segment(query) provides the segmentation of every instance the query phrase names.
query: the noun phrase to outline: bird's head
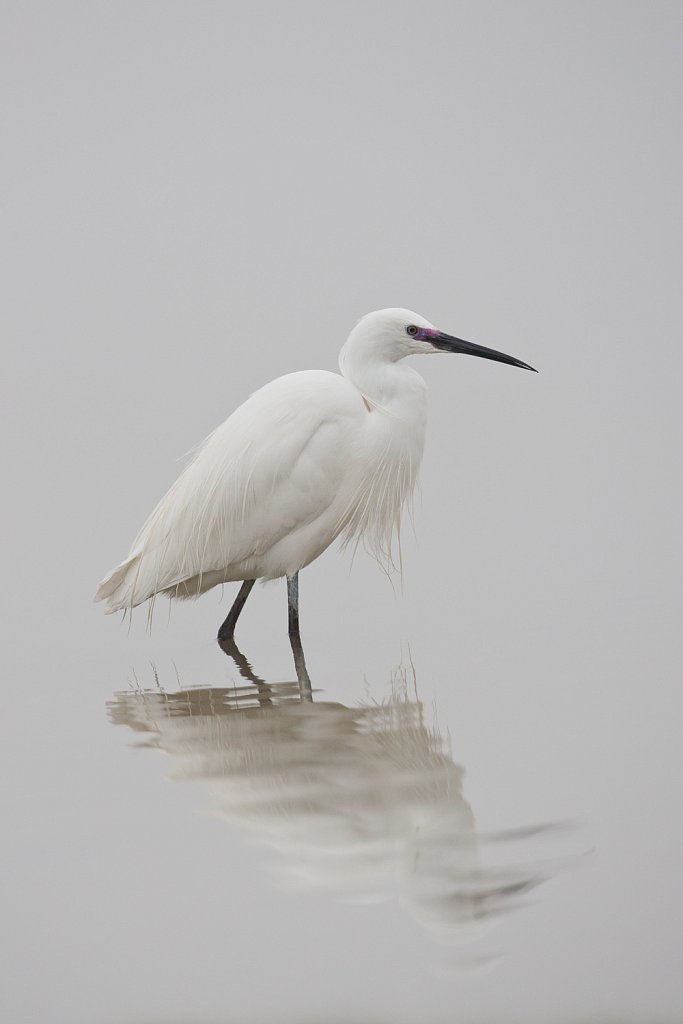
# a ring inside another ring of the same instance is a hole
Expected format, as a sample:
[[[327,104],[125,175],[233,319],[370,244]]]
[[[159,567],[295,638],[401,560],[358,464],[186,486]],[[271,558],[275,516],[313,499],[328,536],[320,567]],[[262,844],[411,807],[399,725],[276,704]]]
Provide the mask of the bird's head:
[[[420,315],[402,308],[390,308],[369,313],[360,320],[348,339],[356,350],[362,349],[367,356],[373,356],[383,361],[395,362],[409,355],[445,352],[467,354],[501,362],[536,372],[533,367],[513,357],[493,349],[465,341],[442,332]]]

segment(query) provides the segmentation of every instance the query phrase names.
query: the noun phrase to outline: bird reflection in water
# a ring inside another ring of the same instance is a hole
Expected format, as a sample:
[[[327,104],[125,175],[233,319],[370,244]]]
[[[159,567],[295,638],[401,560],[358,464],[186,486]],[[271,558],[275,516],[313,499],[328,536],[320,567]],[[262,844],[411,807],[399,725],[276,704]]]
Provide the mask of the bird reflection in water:
[[[158,747],[179,761],[173,779],[203,779],[211,784],[216,815],[248,830],[259,842],[278,851],[283,880],[307,888],[328,888],[368,901],[398,895],[402,904],[422,925],[446,935],[477,932],[477,925],[522,904],[524,895],[567,865],[567,858],[541,851],[563,826],[547,825],[488,835],[477,832],[473,813],[463,793],[464,769],[453,761],[449,739],[426,722],[423,706],[404,669],[396,670],[386,700],[355,707],[314,698],[302,652],[296,662],[298,681],[269,683],[257,676],[232,640],[228,648],[245,682],[241,686],[148,691],[137,688],[116,695],[109,705],[111,721],[148,735],[144,745]]]

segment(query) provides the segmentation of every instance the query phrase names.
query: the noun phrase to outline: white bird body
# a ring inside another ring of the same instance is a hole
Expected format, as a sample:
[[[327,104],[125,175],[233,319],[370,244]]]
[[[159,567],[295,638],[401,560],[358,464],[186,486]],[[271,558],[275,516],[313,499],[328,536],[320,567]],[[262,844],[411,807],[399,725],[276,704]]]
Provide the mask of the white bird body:
[[[302,371],[278,378],[254,393],[208,439],[152,513],[135,540],[128,557],[101,582],[95,600],[107,600],[108,612],[132,608],[162,592],[176,598],[192,598],[223,582],[292,577],[320,555],[341,534],[345,542],[362,540],[383,563],[391,564],[392,537],[399,531],[401,510],[413,491],[423,452],[427,409],[426,386],[421,377],[401,360],[407,355],[441,350],[470,351],[524,366],[514,359],[441,334],[425,319],[407,310],[391,309],[369,314],[359,322],[340,353],[340,374],[318,370]]]
[[[108,600],[109,612],[135,606],[163,591],[179,598],[195,597],[219,583],[256,578],[272,579],[294,573],[312,562],[343,532],[347,540],[364,537],[371,549],[386,561],[390,560],[392,535],[399,527],[401,508],[414,487],[423,451],[426,420],[426,387],[421,377],[405,364],[377,362],[345,347],[339,360],[347,376],[320,370],[301,371],[278,378],[254,393],[211,435],[150,516],[133,543],[129,557],[101,583],[96,598]]]

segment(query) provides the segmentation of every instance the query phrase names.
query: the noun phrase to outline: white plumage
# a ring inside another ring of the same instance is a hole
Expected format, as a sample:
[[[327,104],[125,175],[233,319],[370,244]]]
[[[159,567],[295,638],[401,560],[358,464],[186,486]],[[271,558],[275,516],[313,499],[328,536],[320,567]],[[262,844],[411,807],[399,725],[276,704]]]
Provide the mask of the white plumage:
[[[162,592],[176,598],[192,598],[223,582],[292,576],[316,558],[340,535],[347,541],[362,539],[383,563],[391,562],[392,537],[399,530],[401,509],[413,490],[422,457],[426,419],[426,387],[421,377],[401,360],[406,355],[444,350],[469,351],[521,365],[517,360],[474,346],[454,348],[456,340],[442,334],[419,315],[400,308],[367,314],[352,331],[340,354],[340,374],[316,370],[292,373],[267,384],[240,406],[208,439],[146,521],[126,558],[100,583],[95,600],[106,600],[108,612],[132,608]]]

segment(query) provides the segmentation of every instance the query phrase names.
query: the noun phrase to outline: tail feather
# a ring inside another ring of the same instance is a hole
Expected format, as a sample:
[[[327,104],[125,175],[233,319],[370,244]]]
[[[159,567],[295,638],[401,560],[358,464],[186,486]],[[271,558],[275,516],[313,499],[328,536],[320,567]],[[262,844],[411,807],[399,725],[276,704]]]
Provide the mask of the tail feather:
[[[94,597],[94,602],[107,601],[106,613],[110,614],[119,610],[136,606],[151,596],[147,594],[135,594],[135,582],[138,574],[141,557],[140,555],[133,555],[112,570],[100,583]]]

